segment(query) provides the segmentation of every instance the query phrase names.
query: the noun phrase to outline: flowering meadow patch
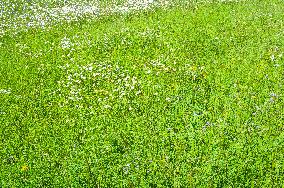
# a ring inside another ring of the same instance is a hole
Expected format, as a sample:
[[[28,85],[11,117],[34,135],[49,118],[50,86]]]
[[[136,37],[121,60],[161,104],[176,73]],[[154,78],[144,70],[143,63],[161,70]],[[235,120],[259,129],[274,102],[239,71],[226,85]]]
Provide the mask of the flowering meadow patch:
[[[278,0],[134,0],[0,0],[0,169],[0,187],[283,187],[284,121],[283,80],[284,62],[283,13],[284,1]]]

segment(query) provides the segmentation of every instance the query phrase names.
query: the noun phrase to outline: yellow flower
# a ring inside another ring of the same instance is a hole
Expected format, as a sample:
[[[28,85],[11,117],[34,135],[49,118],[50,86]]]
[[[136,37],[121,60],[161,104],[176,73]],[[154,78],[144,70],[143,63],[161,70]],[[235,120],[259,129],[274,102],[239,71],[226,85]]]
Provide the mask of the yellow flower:
[[[26,165],[21,166],[21,171],[28,171],[29,169],[28,165],[24,164]]]

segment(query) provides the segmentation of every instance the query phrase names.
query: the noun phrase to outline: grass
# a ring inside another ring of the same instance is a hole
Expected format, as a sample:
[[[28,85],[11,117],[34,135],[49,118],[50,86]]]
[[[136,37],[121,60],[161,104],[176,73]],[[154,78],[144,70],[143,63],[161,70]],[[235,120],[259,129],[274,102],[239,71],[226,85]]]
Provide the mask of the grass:
[[[15,33],[10,31],[0,36],[0,163],[0,187],[283,187],[283,144],[284,138],[283,111],[284,107],[283,96],[283,53],[284,47],[283,28],[283,12],[284,2],[279,0],[250,0],[237,2],[207,2],[140,11],[130,14],[118,14],[58,24],[45,29],[33,28]]]

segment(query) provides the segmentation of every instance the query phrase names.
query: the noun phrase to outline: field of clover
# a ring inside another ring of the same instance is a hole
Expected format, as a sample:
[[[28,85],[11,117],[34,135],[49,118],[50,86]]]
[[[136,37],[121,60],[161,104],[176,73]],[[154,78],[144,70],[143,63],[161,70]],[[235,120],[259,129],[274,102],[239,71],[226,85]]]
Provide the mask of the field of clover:
[[[280,0],[98,0],[0,0],[0,187],[269,187],[284,187],[284,181],[284,103],[283,99],[284,43],[284,2]]]

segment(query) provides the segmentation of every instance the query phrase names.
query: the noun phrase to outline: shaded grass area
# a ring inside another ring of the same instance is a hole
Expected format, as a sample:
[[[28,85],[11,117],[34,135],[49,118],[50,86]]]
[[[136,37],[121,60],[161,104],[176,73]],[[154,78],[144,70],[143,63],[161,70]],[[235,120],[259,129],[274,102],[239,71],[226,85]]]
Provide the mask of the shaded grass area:
[[[7,34],[1,38],[0,63],[0,80],[1,84],[0,121],[0,154],[1,160],[0,185],[4,187],[19,186],[41,187],[39,186],[105,187],[249,187],[253,186],[278,187],[283,186],[283,58],[283,2],[275,0],[271,1],[258,1],[219,3],[205,3],[198,6],[172,8],[167,10],[158,9],[153,12],[145,11],[135,15],[111,16],[91,21],[85,20],[64,25],[45,31],[36,29],[14,35]]]

